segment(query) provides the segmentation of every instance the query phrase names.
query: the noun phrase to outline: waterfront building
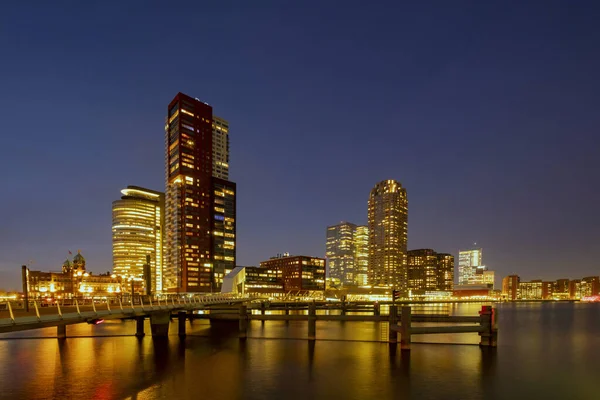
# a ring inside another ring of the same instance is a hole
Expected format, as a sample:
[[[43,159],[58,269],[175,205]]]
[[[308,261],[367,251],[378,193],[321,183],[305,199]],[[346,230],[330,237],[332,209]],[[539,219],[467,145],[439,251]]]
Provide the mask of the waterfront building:
[[[534,280],[533,281],[525,282],[523,281],[519,283],[519,299],[524,300],[542,300],[542,280]]]
[[[408,290],[414,295],[434,291],[451,291],[453,287],[454,261],[454,257],[449,254],[437,253],[431,249],[419,249],[415,250],[411,250],[407,252],[407,262]]]
[[[207,292],[219,290],[222,279],[235,265],[236,240],[235,235],[235,185],[224,178],[229,176],[229,155],[228,122],[213,116],[212,107],[208,104],[179,92],[169,105],[165,130],[166,156],[166,213],[165,222],[166,238],[164,271],[163,276],[164,289],[170,292]]]
[[[553,298],[554,294],[554,282],[547,281],[543,281],[542,284],[542,299],[544,300],[548,300]]]
[[[122,293],[124,288],[121,285],[122,279],[114,274],[108,272],[99,275],[95,275],[86,269],[86,261],[79,251],[71,260],[67,259],[63,264],[60,271],[38,271],[26,269],[24,287],[27,288],[29,298],[34,300],[38,299],[43,300],[53,301],[57,299],[69,299],[87,297],[108,297],[115,296]]]
[[[581,279],[571,280],[569,283],[569,293],[571,299],[582,299],[586,297],[597,296],[599,295],[600,283],[600,278],[597,276],[590,277],[585,277]]]
[[[313,291],[325,291],[325,273],[326,263],[325,259],[307,256],[292,256],[285,254],[270,258],[269,260],[260,262],[260,267],[267,269],[276,269],[282,271],[282,277],[285,291],[303,295]]]
[[[407,294],[407,220],[408,210],[407,191],[400,183],[394,180],[386,180],[378,183],[371,191],[368,202],[369,256],[369,284],[373,286],[384,286],[394,288],[404,294]]]
[[[459,250],[458,271],[458,285],[477,284],[483,284],[482,279],[482,275],[485,268],[482,263],[482,248],[477,249],[467,250]]]
[[[503,278],[502,285],[502,293],[503,297],[509,300],[517,300],[519,296],[519,285],[520,279],[518,275],[510,275]]]
[[[250,297],[257,296],[280,297],[286,292],[284,286],[283,273],[282,269],[276,268],[264,268],[253,266],[238,266],[225,276],[222,286],[221,292]]]
[[[581,279],[559,279],[555,281],[545,281],[539,280],[525,281],[521,281],[518,275],[511,275],[503,278],[503,297],[509,300],[579,300],[600,295],[600,277],[596,276],[585,277]]]
[[[144,265],[149,264],[150,270],[151,293],[162,292],[163,251],[164,243],[164,193],[136,186],[129,186],[121,191],[122,197],[112,203],[112,229],[113,273],[127,280],[139,280],[141,285],[146,281],[144,274]]]
[[[341,222],[340,224],[327,227],[326,238],[327,278],[344,286],[361,286],[367,284],[368,259],[368,227],[364,226],[360,226],[347,222]]]

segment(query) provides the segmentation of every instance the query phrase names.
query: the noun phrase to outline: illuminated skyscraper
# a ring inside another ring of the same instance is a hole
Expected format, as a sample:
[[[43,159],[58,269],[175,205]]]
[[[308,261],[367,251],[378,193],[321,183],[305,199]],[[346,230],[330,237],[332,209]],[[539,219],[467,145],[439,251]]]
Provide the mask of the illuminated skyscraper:
[[[375,286],[386,286],[395,288],[403,292],[407,293],[407,210],[408,204],[406,191],[399,182],[391,179],[379,183],[371,190],[368,205],[369,251],[369,284]]]
[[[229,134],[228,136],[229,125],[227,121],[219,117],[213,116],[212,132],[213,132],[212,138],[213,142],[212,144],[213,152],[213,176],[225,180],[229,180]]]
[[[475,276],[479,273],[482,274],[485,269],[482,262],[482,249],[475,249],[471,250],[463,250],[459,251],[458,274],[458,285],[475,284],[479,284],[484,282],[477,282],[479,279]],[[480,271],[477,271],[479,267]]]
[[[343,285],[354,285],[355,276],[354,233],[357,225],[343,221],[341,224],[327,227],[326,250],[327,264],[328,268],[327,273],[327,277],[335,283],[339,282]]]
[[[326,252],[328,268],[328,276],[334,283],[338,282],[344,285],[366,285],[367,278],[368,252],[368,228],[365,226],[358,226],[354,224],[346,222],[341,222],[340,224],[328,227],[327,230]]]
[[[206,292],[218,290],[222,277],[226,272],[225,264],[235,266],[235,184],[220,178],[228,176],[228,125],[226,121],[213,117],[212,106],[179,92],[169,105],[165,131],[166,153],[166,234],[164,278],[165,289],[172,292]],[[221,197],[217,192],[226,195]],[[225,233],[232,236],[225,237]]]
[[[164,193],[135,186],[129,186],[121,191],[123,195],[120,200],[114,201],[112,205],[112,233],[113,255],[113,272],[118,276],[142,280],[144,276],[143,267],[149,255],[152,287],[151,289],[153,293],[162,291],[163,254],[164,232],[164,208],[165,202]]]
[[[355,283],[360,286],[364,286],[368,284],[368,273],[369,251],[369,231],[367,226],[357,226],[354,232],[354,250],[356,274]]]

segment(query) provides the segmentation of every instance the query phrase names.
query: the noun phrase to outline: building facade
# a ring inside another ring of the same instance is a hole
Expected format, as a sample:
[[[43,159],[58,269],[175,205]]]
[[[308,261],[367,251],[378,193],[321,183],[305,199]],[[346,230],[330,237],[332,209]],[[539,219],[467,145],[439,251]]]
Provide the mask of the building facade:
[[[369,284],[373,286],[381,286],[392,287],[406,294],[407,290],[407,223],[408,205],[406,189],[398,182],[394,180],[387,180],[379,183],[371,190],[368,205],[369,253]]]
[[[113,257],[113,273],[124,279],[134,279],[144,282],[144,266],[149,259],[151,289],[152,293],[162,292],[162,278],[164,255],[164,206],[165,202],[164,193],[135,186],[129,186],[121,191],[123,195],[120,200],[112,202],[112,235]]]
[[[224,277],[235,268],[236,262],[236,187],[235,183],[223,179],[213,178],[213,204],[212,208],[214,215],[211,220],[212,224],[211,228],[213,240],[212,248],[214,273],[213,288],[214,291],[219,291]]]
[[[365,226],[360,226],[347,222],[341,222],[340,224],[328,227],[326,233],[327,278],[333,282],[338,283],[344,286],[357,286],[366,285],[367,280],[368,260],[368,228]]]
[[[229,180],[229,134],[228,136],[229,122],[219,117],[213,116],[212,132],[213,134],[212,138],[213,156],[213,171],[212,176],[225,180]]]
[[[518,299],[519,293],[519,287],[520,279],[518,275],[511,275],[503,278],[502,285],[502,296],[509,300],[514,300]]]
[[[509,300],[586,300],[600,295],[600,277],[596,276],[585,277],[581,279],[559,279],[555,281],[545,281],[539,280],[525,281],[521,281],[518,275],[511,275],[503,278],[503,297]]]
[[[165,258],[163,278],[164,289],[170,292],[209,292],[218,290],[224,273],[235,265],[235,184],[221,178],[229,176],[228,133],[229,126],[226,121],[213,117],[212,106],[179,92],[169,105],[165,129],[166,159],[165,227],[166,233]],[[222,192],[226,189],[234,194],[216,197],[215,192]],[[215,231],[222,232],[224,236],[214,235]],[[225,238],[225,232],[234,236]]]
[[[86,261],[79,251],[74,257],[72,261],[68,259],[64,262],[60,271],[38,271],[26,269],[24,278],[23,287],[27,289],[29,298],[35,300],[43,300],[54,301],[58,300],[94,297],[113,297],[122,295],[126,288],[121,286],[122,278],[108,272],[102,274],[96,275],[86,270]]]
[[[368,285],[369,246],[369,233],[368,226],[360,225],[356,227],[354,234],[354,252],[356,272],[355,284],[359,286],[364,286]]]
[[[416,250],[411,250],[407,252],[407,262],[408,290],[413,294],[424,294],[435,291],[452,291],[453,287],[454,273],[454,257],[449,254],[436,253],[433,249],[418,249]]]
[[[474,249],[470,250],[459,250],[458,271],[458,285],[478,284],[482,284],[482,274],[485,268],[482,262],[482,249]]]
[[[272,258],[266,261],[260,262],[260,268],[282,271],[282,278],[285,292],[292,292],[298,294],[305,294],[309,292],[325,290],[325,275],[326,263],[325,259],[315,257],[303,256],[295,256],[282,255]]]

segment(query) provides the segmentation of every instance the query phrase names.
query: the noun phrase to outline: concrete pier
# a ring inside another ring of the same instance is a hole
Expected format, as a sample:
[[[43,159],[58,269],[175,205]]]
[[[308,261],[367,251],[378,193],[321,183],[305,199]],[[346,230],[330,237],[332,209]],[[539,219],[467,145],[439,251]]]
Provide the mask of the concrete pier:
[[[62,324],[57,326],[57,338],[66,338],[66,325]]]
[[[151,329],[153,337],[167,337],[168,335],[171,312],[160,312],[158,313],[154,313],[150,315]]]
[[[135,318],[136,322],[136,331],[135,336],[137,337],[141,337],[145,336],[144,327],[144,317],[137,317]]]
[[[185,311],[179,311],[178,314],[178,334],[181,338],[186,336],[186,326],[187,312]]]
[[[242,305],[241,304],[239,311],[239,338],[242,339],[246,339],[247,335],[248,322],[247,307],[248,306]]]

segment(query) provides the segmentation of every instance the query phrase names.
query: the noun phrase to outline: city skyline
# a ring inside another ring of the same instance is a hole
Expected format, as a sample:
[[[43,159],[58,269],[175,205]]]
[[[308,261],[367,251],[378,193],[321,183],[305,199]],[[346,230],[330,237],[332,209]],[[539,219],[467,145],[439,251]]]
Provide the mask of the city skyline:
[[[320,16],[302,7],[291,10],[243,6],[239,13],[227,13],[231,25],[226,33],[212,15],[226,11],[218,6],[191,7],[175,31],[183,40],[170,43],[174,33],[160,22],[179,14],[169,8],[137,10],[130,4],[97,9],[86,5],[60,13],[50,5],[37,5],[39,12],[31,13],[30,6],[12,3],[3,11],[0,40],[7,58],[0,68],[4,82],[0,108],[6,113],[5,144],[0,164],[5,173],[0,234],[0,286],[5,289],[19,288],[19,266],[33,260],[32,269],[58,269],[68,250],[82,249],[92,270],[111,269],[110,205],[119,189],[133,184],[161,191],[164,187],[164,103],[179,90],[213,104],[234,128],[230,178],[238,184],[238,265],[252,265],[281,250],[324,257],[323,229],[341,219],[365,225],[366,194],[378,180],[397,178],[412,195],[408,249],[431,248],[455,255],[475,240],[486,250],[486,263],[500,277],[518,273],[523,279],[598,275],[598,264],[593,253],[599,219],[595,206],[600,189],[588,183],[600,180],[596,156],[597,97],[599,83],[594,77],[600,63],[594,49],[600,35],[586,29],[592,14],[571,7],[568,14],[582,22],[573,26],[564,22],[565,8],[525,5],[512,15],[505,6],[471,5],[469,15],[454,6],[423,16],[424,6],[365,9],[353,3],[342,10],[323,4]],[[175,74],[160,50],[168,46],[184,54],[190,47],[201,46]],[[321,17],[341,13],[344,18],[326,25]],[[314,111],[309,117],[301,108],[309,103]],[[100,29],[111,19],[111,33]],[[20,134],[26,120],[28,141]],[[219,62],[205,62],[208,56],[219,57]],[[272,35],[271,24],[277,25],[279,35]],[[360,103],[360,112],[348,112]]]

